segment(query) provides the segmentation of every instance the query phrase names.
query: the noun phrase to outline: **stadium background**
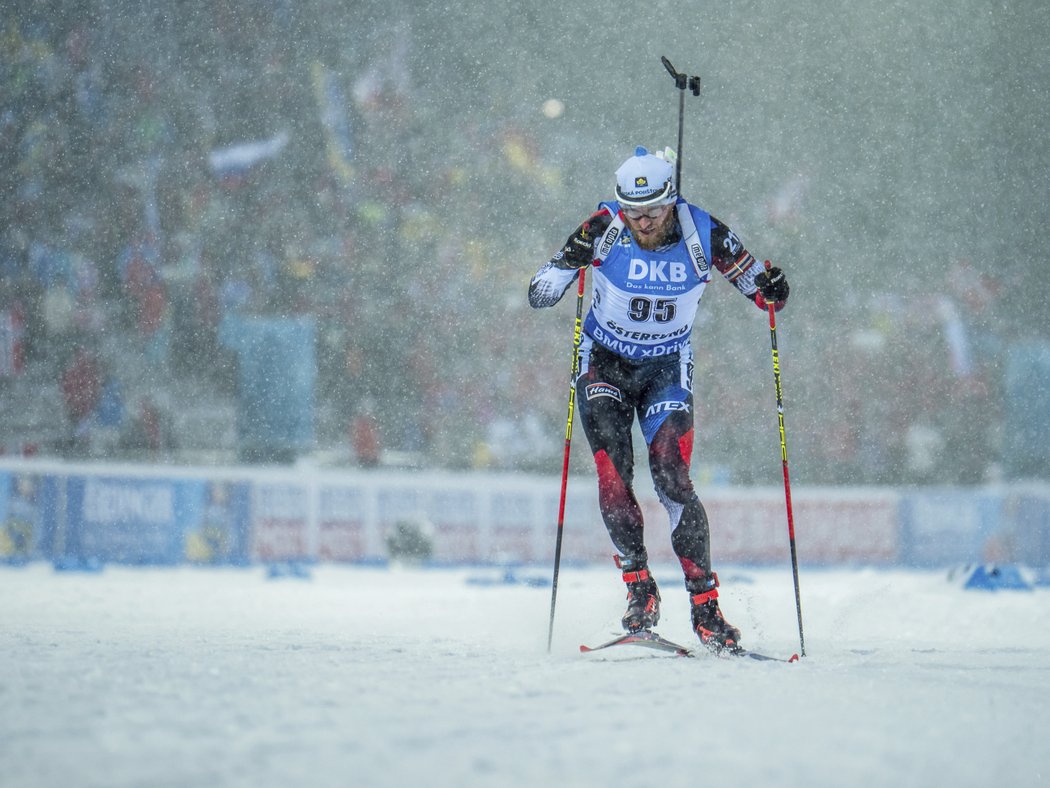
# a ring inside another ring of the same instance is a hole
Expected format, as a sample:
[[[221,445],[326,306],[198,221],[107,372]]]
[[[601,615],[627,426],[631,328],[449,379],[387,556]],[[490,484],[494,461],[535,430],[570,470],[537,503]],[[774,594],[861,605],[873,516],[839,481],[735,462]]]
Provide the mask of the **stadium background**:
[[[8,3],[0,20],[0,195],[0,440],[5,454],[74,462],[222,469],[258,464],[356,471],[363,468],[557,474],[564,420],[571,308],[532,313],[523,297],[528,277],[611,186],[611,173],[636,144],[674,145],[678,98],[658,56],[702,77],[703,95],[686,103],[683,192],[731,225],[756,255],[788,270],[794,293],[779,328],[793,478],[800,486],[979,487],[1047,478],[1050,467],[1050,356],[1043,310],[1047,200],[1050,11],[1038,3],[857,3],[830,16],[817,5],[649,3],[641,16],[616,17],[582,4],[523,3],[508,12],[474,0],[456,4],[289,2],[73,2]],[[694,463],[702,489],[775,484],[779,468],[768,339],[762,315],[717,283],[705,299],[696,332],[699,435]],[[588,478],[590,461],[581,447],[572,460],[575,478]],[[16,461],[8,487],[26,467]]]

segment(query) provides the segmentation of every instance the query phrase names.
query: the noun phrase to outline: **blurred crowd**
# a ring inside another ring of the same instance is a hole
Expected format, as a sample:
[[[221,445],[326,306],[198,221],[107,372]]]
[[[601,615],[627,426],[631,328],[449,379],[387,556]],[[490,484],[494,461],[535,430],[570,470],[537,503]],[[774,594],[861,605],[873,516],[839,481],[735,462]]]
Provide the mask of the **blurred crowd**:
[[[484,232],[493,215],[493,191],[512,189],[531,199],[553,196],[558,180],[542,168],[527,132],[480,112],[465,113],[435,141],[440,105],[416,106],[409,100],[405,31],[392,21],[375,41],[356,36],[337,48],[317,29],[297,27],[301,11],[286,3],[208,3],[144,39],[141,32],[159,19],[128,3],[67,3],[40,3],[4,20],[0,71],[2,228],[0,258],[10,377],[46,366],[64,401],[66,433],[39,448],[83,455],[101,428],[119,428],[120,438],[106,450],[145,443],[157,454],[176,448],[179,437],[159,427],[174,414],[158,414],[150,398],[178,379],[236,397],[236,356],[220,342],[222,321],[230,315],[310,315],[317,320],[318,408],[329,427],[318,434],[320,444],[345,444],[366,463],[374,461],[379,445],[448,465],[496,464],[519,436],[492,451],[486,445],[488,425],[495,434],[544,370],[504,366],[509,350],[491,336],[492,326],[524,307],[516,264],[524,234]],[[529,343],[528,330],[515,330],[516,342]]]
[[[11,388],[23,377],[56,390],[64,412],[52,414],[59,434],[24,435],[24,450],[78,456],[180,458],[179,414],[202,400],[237,397],[237,356],[222,341],[222,323],[231,315],[308,315],[316,320],[318,448],[337,450],[361,465],[378,465],[386,454],[429,466],[556,471],[562,442],[571,332],[569,308],[536,320],[524,302],[527,279],[579,217],[580,205],[551,161],[549,145],[586,146],[586,140],[557,138],[518,116],[500,117],[482,102],[455,104],[413,91],[411,30],[395,13],[366,34],[332,4],[218,0],[176,18],[150,3],[48,1],[0,17],[0,385]],[[792,335],[791,397],[811,404],[790,414],[796,464],[805,482],[980,481],[995,470],[1001,371],[983,325],[996,310],[997,289],[975,273],[958,279],[966,285],[933,301],[901,293],[842,304],[838,316],[806,311],[801,287]],[[728,467],[727,480],[749,482],[754,455],[771,452],[767,427],[732,418],[714,397],[700,407],[704,463]],[[741,359],[768,374],[768,346],[736,338],[741,320],[726,313],[699,332],[723,350],[698,356],[698,375],[731,380]],[[176,385],[190,397],[165,397]]]

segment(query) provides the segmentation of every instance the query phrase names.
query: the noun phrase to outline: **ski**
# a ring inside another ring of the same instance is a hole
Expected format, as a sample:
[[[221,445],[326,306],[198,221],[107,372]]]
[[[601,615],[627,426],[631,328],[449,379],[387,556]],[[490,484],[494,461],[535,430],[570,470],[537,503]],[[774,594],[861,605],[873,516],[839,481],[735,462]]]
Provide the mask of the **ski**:
[[[744,658],[759,661],[769,661],[787,663],[793,663],[799,661],[799,654],[793,653],[790,657],[784,658],[750,650],[738,645],[723,646],[715,644],[702,644],[701,652],[705,650],[713,656],[724,659]]]
[[[580,653],[588,653],[620,645],[635,645],[681,656],[693,656],[692,651],[649,630],[641,630],[633,633],[628,633],[596,646],[592,647],[585,645],[580,645]]]
[[[773,656],[735,646],[731,648],[725,648],[718,651],[710,650],[716,656],[729,658],[734,657],[752,659],[758,661],[769,661],[785,663],[793,663],[799,661],[799,655],[796,653],[787,658]]]
[[[650,630],[641,630],[633,633],[628,633],[596,646],[580,645],[580,653],[589,653],[620,645],[636,645],[685,657],[696,657],[697,652],[665,638]],[[793,654],[788,658],[774,656],[746,649],[739,646],[718,649],[703,647],[701,653],[705,650],[713,656],[726,659],[738,658],[785,663],[793,663],[799,661],[799,654]]]

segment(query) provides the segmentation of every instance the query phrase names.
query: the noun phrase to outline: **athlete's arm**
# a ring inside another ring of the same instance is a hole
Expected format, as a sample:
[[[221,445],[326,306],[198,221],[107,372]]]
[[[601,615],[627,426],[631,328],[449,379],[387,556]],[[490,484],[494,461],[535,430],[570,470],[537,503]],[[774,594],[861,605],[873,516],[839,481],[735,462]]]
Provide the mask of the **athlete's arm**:
[[[755,280],[765,267],[745,248],[740,240],[730,228],[716,218],[711,217],[711,247],[714,267],[739,291],[763,310],[768,309],[768,305],[759,290]],[[786,302],[786,297],[782,300],[773,303],[778,312]]]
[[[571,283],[575,280],[579,270],[593,262],[593,243],[607,228],[612,218],[606,209],[601,209],[583,222],[569,237],[566,243],[536,274],[530,282],[528,295],[530,306],[537,308],[549,307],[559,302]]]

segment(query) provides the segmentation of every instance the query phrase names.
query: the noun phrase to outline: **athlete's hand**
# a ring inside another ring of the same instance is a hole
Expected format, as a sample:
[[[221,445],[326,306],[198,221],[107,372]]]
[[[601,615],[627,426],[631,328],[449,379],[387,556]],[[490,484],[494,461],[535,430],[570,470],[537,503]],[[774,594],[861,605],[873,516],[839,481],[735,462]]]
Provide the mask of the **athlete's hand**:
[[[783,302],[787,300],[790,290],[785,275],[781,269],[771,266],[767,263],[767,269],[759,273],[754,279],[759,292],[767,303]]]
[[[612,220],[611,214],[603,210],[592,215],[570,236],[562,250],[561,257],[555,264],[565,268],[582,268],[591,264],[594,259],[594,241],[603,235]]]

